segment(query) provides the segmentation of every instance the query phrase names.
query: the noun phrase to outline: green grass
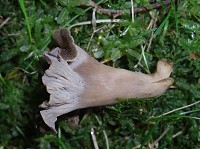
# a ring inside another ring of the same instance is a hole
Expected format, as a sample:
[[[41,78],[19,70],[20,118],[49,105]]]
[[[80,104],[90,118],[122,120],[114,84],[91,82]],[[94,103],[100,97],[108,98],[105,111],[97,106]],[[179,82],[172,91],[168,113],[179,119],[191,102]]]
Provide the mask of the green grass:
[[[200,12],[200,4],[198,0],[177,0],[177,3],[171,2],[170,8],[163,6],[162,9],[153,11],[157,19],[156,23],[147,29],[152,19],[147,11],[146,13],[135,14],[134,22],[133,24],[131,15],[125,14],[117,18],[126,21],[119,23],[98,23],[96,28],[103,28],[99,31],[93,34],[93,29],[92,25],[82,25],[73,27],[71,30],[75,43],[85,49],[89,46],[88,51],[91,55],[101,61],[107,61],[107,65],[124,68],[134,71],[148,72],[153,73],[158,60],[164,58],[171,59],[174,63],[174,70],[172,76],[175,80],[174,87],[161,96],[156,98],[143,100],[133,99],[130,102],[123,98],[121,104],[104,107],[100,107],[80,110],[81,123],[78,129],[71,129],[70,125],[65,116],[59,117],[57,124],[58,134],[56,135],[50,132],[43,124],[39,116],[39,105],[45,100],[49,98],[41,81],[41,77],[48,66],[43,58],[43,53],[51,47],[52,43],[52,33],[56,30],[63,27],[68,27],[74,24],[92,20],[92,7],[82,7],[81,4],[87,5],[87,0],[83,1],[79,1],[58,0],[48,1],[42,0],[38,1],[18,0],[20,1],[8,0],[0,0],[1,23],[8,18],[11,19],[0,28],[0,144],[0,148],[39,148],[43,149],[50,148],[68,149],[69,148],[94,148],[91,136],[91,128],[94,128],[96,139],[100,148],[130,149],[137,146],[141,148],[150,148],[150,145],[158,145],[157,148],[200,148],[200,102],[200,85],[198,81],[200,78]],[[131,8],[130,4],[125,1],[116,0],[110,1],[96,0],[103,8],[118,9],[124,9]],[[151,0],[133,1],[136,7],[148,5]],[[95,14],[97,19],[109,19],[113,17],[98,13]],[[72,113],[66,116],[70,116],[77,113]]]

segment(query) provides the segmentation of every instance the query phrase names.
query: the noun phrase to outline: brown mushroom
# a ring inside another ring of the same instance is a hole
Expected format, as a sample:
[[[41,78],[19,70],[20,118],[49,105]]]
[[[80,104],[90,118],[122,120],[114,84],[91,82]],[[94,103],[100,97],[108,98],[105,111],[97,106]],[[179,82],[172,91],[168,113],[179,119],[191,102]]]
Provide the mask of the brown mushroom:
[[[74,41],[67,29],[60,29],[54,33],[54,38],[58,45],[59,46],[51,51],[44,54],[47,61],[50,65],[49,69],[46,70],[42,80],[47,89],[47,91],[50,95],[50,100],[43,102],[40,106],[45,109],[40,112],[43,119],[46,124],[55,131],[55,123],[58,116],[65,114],[74,110],[88,107],[92,107],[106,105],[115,104],[119,102],[116,98],[142,98],[153,97],[158,96],[164,93],[173,83],[173,79],[169,77],[173,70],[171,61],[165,59],[158,61],[157,65],[157,69],[154,75],[150,75],[139,72],[134,72],[123,69],[119,69],[104,65],[88,55],[85,51],[78,46],[74,44]]]

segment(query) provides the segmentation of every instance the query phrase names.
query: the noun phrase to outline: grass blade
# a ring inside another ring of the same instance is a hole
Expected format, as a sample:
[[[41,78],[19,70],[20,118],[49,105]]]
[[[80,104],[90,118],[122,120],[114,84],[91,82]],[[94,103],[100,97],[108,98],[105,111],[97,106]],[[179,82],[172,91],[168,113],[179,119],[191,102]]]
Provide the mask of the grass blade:
[[[159,121],[156,122],[156,123],[150,130],[145,137],[145,138],[140,147],[140,149],[142,149],[143,146],[147,143],[150,138],[152,134],[155,130],[158,125]]]
[[[20,5],[20,7],[24,15],[25,19],[28,32],[29,36],[29,40],[32,41],[32,37],[30,25],[26,11],[25,4],[24,5],[24,0],[18,0],[18,1]]]
[[[168,20],[171,14],[171,8],[168,14],[164,20],[160,25],[155,32],[153,37],[156,38],[157,36],[158,35],[159,35],[163,27],[164,27]]]
[[[148,72],[150,75],[150,70],[149,69],[147,60],[145,55],[144,48],[145,47],[141,46],[142,50],[142,54],[146,67],[147,74]]]

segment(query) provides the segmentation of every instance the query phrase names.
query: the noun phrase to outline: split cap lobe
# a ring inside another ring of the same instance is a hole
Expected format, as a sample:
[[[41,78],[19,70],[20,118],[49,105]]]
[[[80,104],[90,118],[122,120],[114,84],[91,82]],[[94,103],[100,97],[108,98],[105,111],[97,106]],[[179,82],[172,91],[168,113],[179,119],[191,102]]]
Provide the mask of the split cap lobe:
[[[58,30],[53,34],[53,38],[56,44],[59,48],[59,54],[63,59],[69,62],[73,61],[77,56],[77,51],[75,46],[74,41],[69,32],[67,29],[62,29]],[[52,50],[49,54],[56,56],[58,51],[58,50]],[[45,56],[45,60],[46,59],[49,64],[51,60],[47,58],[49,57],[47,56]]]
[[[39,106],[45,109],[40,112],[43,119],[46,124],[55,131],[55,123],[58,116],[68,113],[74,110],[89,107],[99,106],[113,104],[118,103],[117,98],[142,98],[153,97],[158,96],[164,93],[173,83],[173,79],[169,77],[173,69],[171,61],[164,59],[158,62],[156,71],[153,75],[149,75],[138,72],[133,72],[123,69],[118,69],[111,67],[105,65],[100,63],[93,58],[88,55],[85,51],[78,46],[74,44],[74,40],[71,36],[69,31],[65,29],[60,29],[54,33],[54,38],[58,46],[50,52],[46,52],[45,55],[47,61],[50,65],[49,69],[46,70],[44,76],[43,74],[42,80],[47,89],[47,91],[50,95],[50,100],[44,102]]]

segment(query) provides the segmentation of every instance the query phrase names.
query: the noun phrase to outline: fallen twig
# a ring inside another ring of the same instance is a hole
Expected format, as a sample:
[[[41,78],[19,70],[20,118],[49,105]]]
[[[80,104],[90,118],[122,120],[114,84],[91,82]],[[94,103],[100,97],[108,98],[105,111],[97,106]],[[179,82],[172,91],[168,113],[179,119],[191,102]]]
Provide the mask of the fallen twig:
[[[116,10],[103,8],[99,6],[95,5],[92,6],[95,7],[96,7],[97,11],[103,14],[114,15],[130,14],[131,14],[135,13],[134,14],[143,12],[150,11],[154,9],[157,9],[162,7],[162,4],[158,3],[159,2],[156,2],[152,4],[151,3],[149,7],[142,7],[134,8],[134,11],[131,10],[133,10],[132,8],[127,10]],[[170,0],[166,0],[162,2],[164,6],[165,5],[166,6],[170,5],[171,1]],[[94,2],[93,3],[94,5]]]
[[[162,134],[152,143],[148,143],[150,149],[156,148],[154,147],[156,146],[157,147],[158,146],[158,142],[165,136],[170,129],[172,127],[168,126]],[[141,147],[141,144],[138,145],[132,148],[133,149],[137,149]]]
[[[172,127],[168,126],[167,127],[163,133],[152,143],[148,145],[152,146],[150,147],[158,146],[158,142],[165,136],[170,129]]]
[[[148,27],[153,28],[157,27],[156,26],[157,19],[158,13],[155,13],[155,14],[151,12],[150,13],[151,17],[153,18],[151,20],[152,24]],[[151,37],[150,37],[148,46],[146,50],[146,51],[150,51],[149,50],[151,46],[154,35],[154,31],[151,32]],[[148,30],[148,29],[147,28],[147,30]]]

